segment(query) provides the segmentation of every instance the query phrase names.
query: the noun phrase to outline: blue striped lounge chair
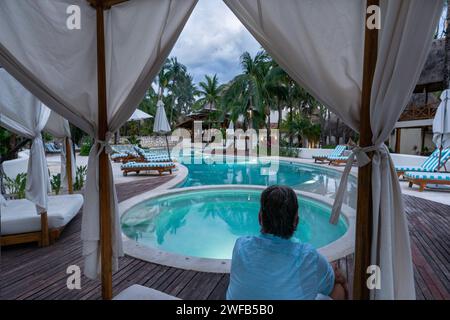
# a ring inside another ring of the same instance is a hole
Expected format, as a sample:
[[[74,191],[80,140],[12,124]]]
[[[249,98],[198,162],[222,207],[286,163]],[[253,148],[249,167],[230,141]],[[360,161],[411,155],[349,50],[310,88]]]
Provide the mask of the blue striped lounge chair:
[[[113,154],[111,155],[111,159],[115,162],[124,162],[129,161],[137,157],[137,155],[132,155],[129,153],[133,153],[133,146],[131,145],[111,145],[112,151],[113,149]]]
[[[439,164],[439,149],[436,149],[424,162],[421,166],[395,166],[398,177],[402,176],[406,172],[437,172],[440,168],[445,167],[446,163],[450,158],[450,149],[442,149],[441,160]]]
[[[347,148],[346,145],[337,145],[331,154],[325,155],[327,154],[313,156],[313,158],[316,164],[318,161],[323,162],[330,162],[329,157],[339,157],[346,149]]]
[[[135,146],[134,147],[135,152],[139,155],[140,159],[140,161],[145,162],[172,162],[172,161],[168,155],[167,151],[163,150],[145,150],[139,147]]]
[[[164,172],[168,172],[172,175],[172,171],[175,167],[175,164],[172,162],[135,162],[131,161],[121,165],[121,169],[123,173],[124,177],[125,175],[126,177],[129,172],[136,172],[137,176],[141,171],[158,171],[159,175],[160,175]]]
[[[410,189],[415,184],[419,186],[419,191],[422,192],[425,188],[427,184],[431,184],[448,185],[450,186],[450,173],[438,172],[404,172],[404,176],[409,182]]]

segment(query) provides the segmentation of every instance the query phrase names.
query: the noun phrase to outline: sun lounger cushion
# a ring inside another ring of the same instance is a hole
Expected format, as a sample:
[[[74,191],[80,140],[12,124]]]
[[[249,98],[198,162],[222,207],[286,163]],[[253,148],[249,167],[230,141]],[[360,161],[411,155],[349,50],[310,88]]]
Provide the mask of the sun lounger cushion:
[[[408,171],[413,172],[432,172],[435,170],[433,169],[427,169],[420,166],[397,166],[395,167],[396,171],[404,172]]]
[[[334,157],[329,156],[328,159],[331,160],[346,160],[344,161],[348,160],[349,157],[347,156],[332,156]]]
[[[436,149],[424,162],[421,166],[397,166],[395,167],[396,171],[402,172],[409,171],[432,172],[438,170],[438,168],[444,165],[450,158],[450,149],[446,149],[442,150],[441,157],[440,166],[439,163],[439,153],[440,153],[439,149]]]
[[[111,155],[111,159],[113,159],[126,157],[129,155],[126,153],[115,153]]]
[[[175,163],[171,162],[129,162],[120,166],[123,169],[146,168],[150,167],[151,168],[158,168],[173,167]]]
[[[449,181],[450,183],[450,173],[434,172],[435,173],[415,172],[407,172],[404,174],[406,178],[415,179],[432,180]]]
[[[160,291],[155,290],[147,287],[136,284],[129,287],[118,294],[113,300],[180,300],[179,298],[169,295]]]
[[[2,207],[1,222],[1,235],[26,233],[40,231],[41,227],[41,222],[40,215],[36,214],[36,209],[34,205],[31,201],[24,199],[17,200],[10,200],[6,202],[6,206]],[[79,211],[83,204],[83,196],[78,194],[70,195],[49,196],[48,201],[48,221],[49,229],[56,229],[67,225]]]
[[[159,155],[161,156],[155,155],[147,155],[144,157],[146,161],[151,162],[165,161],[169,161],[171,160],[168,156],[164,155]]]

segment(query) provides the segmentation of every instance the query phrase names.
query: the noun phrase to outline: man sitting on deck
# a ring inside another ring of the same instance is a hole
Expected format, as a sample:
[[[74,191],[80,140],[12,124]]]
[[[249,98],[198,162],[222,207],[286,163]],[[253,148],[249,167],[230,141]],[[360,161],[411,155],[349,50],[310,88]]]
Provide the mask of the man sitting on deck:
[[[261,226],[261,235],[241,237],[236,242],[233,252],[229,286],[226,297],[230,300],[278,300],[287,299],[292,300],[319,299],[329,297],[333,299],[347,299],[347,287],[345,278],[337,268],[330,265],[327,260],[310,245],[306,243],[299,243],[291,240],[299,221],[297,196],[291,188],[284,186],[270,186],[261,194],[261,206],[259,216],[259,222]]]

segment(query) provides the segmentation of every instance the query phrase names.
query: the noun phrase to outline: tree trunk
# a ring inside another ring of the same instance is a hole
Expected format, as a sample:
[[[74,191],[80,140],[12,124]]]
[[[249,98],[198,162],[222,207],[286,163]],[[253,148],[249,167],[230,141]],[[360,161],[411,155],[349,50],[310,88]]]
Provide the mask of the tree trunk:
[[[278,121],[277,128],[279,129],[281,128],[282,118],[282,113],[283,109],[281,104],[279,100],[278,100],[277,104],[278,103],[277,107],[278,111]]]
[[[267,155],[271,155],[271,138],[270,140],[271,134],[271,120],[270,113],[271,115],[270,108],[269,106],[268,111],[269,109],[267,117],[268,118],[267,123],[267,137],[266,135],[267,143]]]
[[[292,147],[293,141],[292,123],[293,119],[293,111],[292,102],[289,107],[289,147]]]

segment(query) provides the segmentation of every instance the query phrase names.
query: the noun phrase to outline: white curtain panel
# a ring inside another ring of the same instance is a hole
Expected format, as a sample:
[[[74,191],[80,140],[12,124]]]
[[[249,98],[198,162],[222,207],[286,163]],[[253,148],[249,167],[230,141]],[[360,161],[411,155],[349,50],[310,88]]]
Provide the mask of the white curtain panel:
[[[373,235],[371,255],[371,263],[381,268],[381,290],[371,290],[371,299],[415,299],[415,293],[410,243],[400,188],[391,158],[383,143],[387,139],[410,96],[422,70],[443,5],[442,0],[405,0],[391,1],[381,0],[381,29],[379,35],[379,51],[371,97],[371,121],[374,155],[372,166],[373,212]],[[350,0],[289,0],[279,1],[257,0],[223,0],[262,45],[288,73],[295,80],[335,113],[348,125],[358,131],[361,100],[366,2]]]
[[[438,148],[450,148],[450,101],[449,103],[450,95],[450,90],[446,88],[442,93],[440,97],[441,101],[433,121],[433,141]]]
[[[17,81],[3,69],[0,69],[0,125],[5,128],[17,134],[32,140],[28,163],[26,189],[26,198],[35,204],[38,214],[45,212],[47,210],[48,198],[48,193],[50,189],[49,175],[41,133],[50,115],[50,110],[46,107]]]
[[[60,141],[61,145],[61,184],[62,190],[67,191],[69,186],[68,178],[66,169],[67,155],[67,150],[65,140],[67,138],[69,138],[69,144],[71,147],[72,143],[69,122],[58,114],[56,112],[52,111],[45,127],[44,126],[44,131],[50,133],[54,137]],[[75,173],[76,167],[75,158],[73,150],[71,150],[71,162],[72,182],[75,178]]]
[[[17,0],[3,0],[0,9],[0,64],[44,103],[75,125],[96,138],[98,125],[97,120],[98,103],[97,98],[96,31],[96,11],[84,0],[57,0],[51,1]],[[130,117],[170,52],[198,0],[133,0],[114,6],[105,12],[105,38],[108,117],[109,137]],[[85,275],[91,278],[97,278],[100,271],[99,228],[98,160],[100,144],[96,143],[91,150],[89,157],[82,226],[83,252],[85,259]],[[113,270],[117,269],[118,257],[123,254],[119,221],[117,199],[112,177],[109,186],[111,201],[113,228]],[[66,25],[67,16],[66,11],[70,5],[79,5],[81,14],[81,30],[69,30]],[[110,177],[113,171],[109,164]]]

